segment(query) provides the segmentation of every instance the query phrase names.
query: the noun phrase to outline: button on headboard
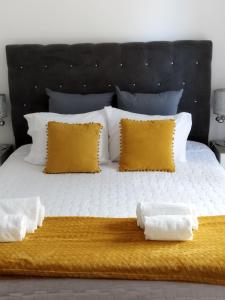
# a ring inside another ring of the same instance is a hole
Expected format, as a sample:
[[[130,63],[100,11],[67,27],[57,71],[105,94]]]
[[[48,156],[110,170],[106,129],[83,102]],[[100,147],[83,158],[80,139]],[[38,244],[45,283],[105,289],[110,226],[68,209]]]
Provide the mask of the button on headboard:
[[[46,87],[57,91],[79,93],[99,93],[112,91],[115,83],[122,89],[132,92],[160,92],[170,90],[184,89],[183,97],[179,106],[179,111],[186,111],[192,113],[193,119],[193,127],[191,132],[190,139],[206,143],[208,139],[211,83],[211,67],[212,45],[211,41],[177,41],[172,42],[125,43],[121,44],[112,43],[98,44],[50,45],[10,45],[6,46],[11,105],[13,126],[17,147],[31,141],[27,134],[27,125],[22,115],[33,112],[48,111],[48,99],[44,92]]]

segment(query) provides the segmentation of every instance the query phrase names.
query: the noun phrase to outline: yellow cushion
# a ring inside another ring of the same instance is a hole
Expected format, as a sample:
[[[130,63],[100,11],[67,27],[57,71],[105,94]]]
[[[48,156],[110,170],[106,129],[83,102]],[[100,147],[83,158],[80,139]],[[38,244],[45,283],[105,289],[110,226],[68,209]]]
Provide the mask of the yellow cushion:
[[[162,171],[173,172],[175,171],[175,167],[173,155],[173,140],[175,128],[175,120],[159,120],[141,121],[125,119],[121,119],[121,151],[119,169],[121,171]]]
[[[84,172],[91,173],[100,172],[98,152],[99,152],[99,143],[100,133],[102,125],[97,123],[77,124],[68,124],[56,122],[48,122],[48,148],[47,161],[45,169],[45,173],[75,173]]]

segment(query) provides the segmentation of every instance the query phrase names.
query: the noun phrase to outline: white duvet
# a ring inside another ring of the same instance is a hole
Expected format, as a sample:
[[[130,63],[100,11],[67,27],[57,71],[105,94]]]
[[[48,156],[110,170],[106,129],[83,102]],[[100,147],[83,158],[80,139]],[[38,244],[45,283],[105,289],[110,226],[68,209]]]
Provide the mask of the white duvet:
[[[23,160],[29,149],[29,145],[23,146],[14,152],[11,156],[0,169],[0,197],[21,197],[40,196],[42,202],[46,208],[46,214],[52,216],[72,215],[77,216],[131,217],[135,215],[136,203],[139,201],[161,201],[190,203],[195,206],[199,215],[210,215],[225,214],[225,172],[216,159],[213,153],[209,148],[202,144],[193,142],[188,142],[187,149],[187,163],[178,163],[176,173],[146,172],[118,172],[118,163],[110,163],[106,165],[102,165],[102,172],[98,174],[73,174],[51,175],[44,174],[41,166],[31,165]]]

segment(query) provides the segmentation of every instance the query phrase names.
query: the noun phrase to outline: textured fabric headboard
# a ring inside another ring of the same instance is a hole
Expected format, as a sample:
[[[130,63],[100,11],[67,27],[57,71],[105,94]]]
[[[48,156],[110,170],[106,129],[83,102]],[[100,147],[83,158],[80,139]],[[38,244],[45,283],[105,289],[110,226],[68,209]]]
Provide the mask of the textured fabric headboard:
[[[122,89],[134,92],[159,92],[184,88],[183,96],[178,110],[192,113],[193,119],[193,127],[191,132],[190,139],[206,143],[208,142],[210,100],[211,80],[211,67],[212,45],[211,41],[177,41],[172,42],[125,43],[121,44],[112,43],[100,44],[48,45],[10,45],[6,46],[13,127],[17,146],[32,142],[27,134],[27,125],[22,115],[33,112],[48,111],[48,99],[44,92],[46,87],[59,91],[81,93],[98,93],[112,91],[115,83]]]

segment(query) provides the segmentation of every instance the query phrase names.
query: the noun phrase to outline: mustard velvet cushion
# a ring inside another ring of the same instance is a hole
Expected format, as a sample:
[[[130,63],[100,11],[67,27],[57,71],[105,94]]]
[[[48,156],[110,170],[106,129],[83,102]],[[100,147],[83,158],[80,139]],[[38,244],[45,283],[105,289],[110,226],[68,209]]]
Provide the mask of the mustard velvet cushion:
[[[100,172],[98,152],[99,152],[99,145],[100,133],[102,125],[97,123],[75,124],[69,124],[57,122],[52,121],[48,123],[48,128],[47,161],[44,172],[47,173],[93,173]]]
[[[119,171],[160,171],[175,172],[175,167],[173,153],[173,140],[175,128],[175,120],[153,120],[145,121],[122,119],[121,122],[121,153],[119,167]]]

